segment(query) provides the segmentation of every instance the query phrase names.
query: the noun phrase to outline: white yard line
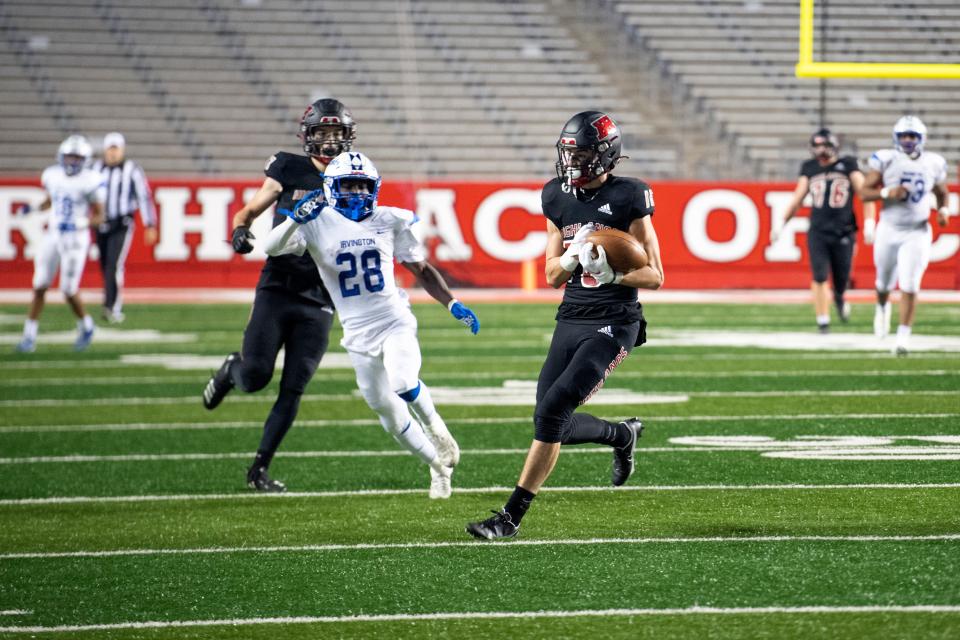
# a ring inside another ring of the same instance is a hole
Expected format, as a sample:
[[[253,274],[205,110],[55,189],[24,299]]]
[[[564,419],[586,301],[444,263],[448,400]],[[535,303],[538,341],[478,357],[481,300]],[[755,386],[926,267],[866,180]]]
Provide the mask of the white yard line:
[[[59,456],[28,456],[0,458],[0,465],[9,465],[134,462],[246,459],[251,455],[248,451],[238,452],[141,454],[92,455],[78,454]],[[742,445],[643,447],[637,448],[635,454],[739,452],[751,453],[762,452],[792,453],[796,455],[828,455],[821,448],[808,452],[797,452],[798,447],[817,447],[816,442],[779,442],[773,441],[759,446],[746,447]],[[288,451],[278,453],[276,457],[286,459],[353,458],[407,457],[409,452],[398,449],[383,450],[334,450]],[[838,449],[835,453],[849,457],[860,451],[871,454],[888,453],[896,459],[905,459],[897,456],[898,452],[917,455],[939,453],[952,456],[960,455],[960,447],[943,445],[918,448],[904,447],[878,447],[867,449]],[[469,456],[511,455],[527,455],[529,448],[488,448],[484,449],[463,449],[461,454]],[[590,454],[611,454],[611,447],[577,447],[564,449],[563,456]]]
[[[931,420],[960,417],[960,413],[869,413],[847,414],[828,414],[768,415],[726,415],[648,416],[643,419],[646,424],[697,422],[730,422],[763,421],[780,422],[822,420],[841,422],[845,420],[878,420],[901,419]],[[0,426],[0,433],[39,433],[119,431],[212,430],[246,428],[262,429],[263,421],[231,421],[227,422],[151,422],[99,424],[21,425]],[[372,419],[324,419],[296,421],[296,428],[320,428],[346,426],[370,426],[379,425],[379,421]],[[517,423],[532,424],[532,418],[528,415],[513,417],[491,418],[447,418],[447,426],[510,424]],[[607,417],[616,421],[618,417]]]
[[[315,498],[333,498],[420,495],[427,493],[425,489],[372,489],[364,490],[271,493],[249,492],[222,494],[185,494],[106,496],[71,496],[38,498],[0,499],[0,506],[19,506],[61,504],[82,504],[237,500],[255,499],[260,500]],[[821,484],[703,485],[691,485],[607,486],[586,486],[546,487],[541,491],[551,493],[666,492],[710,491],[761,491],[880,490],[960,489],[960,483],[865,483],[861,484]],[[455,488],[454,494],[502,494],[511,492],[514,487],[500,486]]]
[[[778,379],[782,378],[829,377],[929,377],[960,376],[960,370],[926,369],[922,370],[876,370],[854,371],[832,370],[772,371],[756,370],[732,371],[658,371],[655,378],[701,379],[758,378]],[[109,376],[105,377],[85,376],[81,377],[37,378],[0,380],[0,387],[102,386],[130,386],[150,384],[195,384],[196,380],[183,374],[162,376]],[[436,382],[450,379],[463,380],[499,380],[521,378],[532,373],[528,371],[501,371],[495,372],[450,372],[436,373],[428,376]],[[352,382],[355,378],[353,373],[335,374],[324,372],[317,376],[324,381]],[[650,372],[619,371],[616,378],[631,378],[650,379]],[[207,378],[205,374],[194,378]],[[530,377],[529,381],[534,382],[536,378]]]
[[[785,390],[729,392],[682,391],[659,391],[643,390],[648,394],[669,394],[669,397],[725,397],[738,398],[761,397],[849,397],[916,396],[955,396],[960,398],[960,391],[938,390],[922,390]],[[198,404],[200,400],[198,395],[175,397],[143,397],[80,399],[50,399],[8,400],[0,401],[0,407],[8,408],[55,407],[80,406],[114,406]],[[360,397],[354,394],[309,394],[302,396],[302,401],[359,401]],[[256,403],[272,403],[275,399],[268,394],[263,394],[248,396],[235,393],[229,402]],[[630,390],[611,387],[606,387],[606,393],[630,392]],[[441,406],[446,403],[438,402]]]
[[[535,611],[455,612],[444,612],[413,614],[372,614],[349,616],[303,616],[171,621],[123,622],[109,624],[42,626],[0,627],[0,633],[53,633],[132,629],[161,629],[195,627],[230,626],[236,627],[269,624],[301,624],[371,622],[388,622],[491,619],[535,619],[591,617],[628,617],[714,615],[793,615],[918,613],[922,614],[939,613],[953,614],[960,613],[960,605],[888,605],[829,606],[705,607],[646,609],[610,609]]]
[[[0,560],[70,558],[101,558],[106,557],[249,553],[285,553],[407,549],[424,549],[474,547],[481,543],[475,540],[413,543],[369,543],[271,546],[210,547],[176,549],[130,549],[91,551],[0,553]],[[521,546],[553,546],[662,544],[743,543],[818,542],[899,542],[960,541],[960,534],[938,534],[934,535],[805,535],[749,536],[671,537],[602,538],[543,540],[514,539],[500,542],[494,545],[483,545],[487,548]]]

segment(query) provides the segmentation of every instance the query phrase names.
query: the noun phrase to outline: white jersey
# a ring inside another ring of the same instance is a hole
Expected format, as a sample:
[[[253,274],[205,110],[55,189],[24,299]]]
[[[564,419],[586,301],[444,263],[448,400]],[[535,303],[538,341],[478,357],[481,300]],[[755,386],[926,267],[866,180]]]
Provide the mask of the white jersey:
[[[928,220],[934,204],[931,200],[932,187],[936,184],[942,184],[946,182],[947,167],[945,158],[937,153],[925,152],[915,159],[896,149],[883,149],[874,153],[868,160],[868,167],[881,173],[885,187],[893,187],[903,185],[910,191],[910,196],[904,201],[885,201],[881,211],[881,220],[895,227],[906,229],[921,226]]]
[[[58,163],[49,167],[42,172],[41,183],[51,199],[51,213],[48,223],[48,233],[57,234],[75,231],[86,231],[90,225],[90,202],[104,203],[105,197],[105,190],[102,176],[97,172],[87,168],[72,176],[66,174]]]
[[[328,205],[317,218],[299,226],[288,242],[287,249],[302,255],[307,249],[318,267],[322,279],[334,302],[344,333],[343,345],[349,350],[362,351],[367,350],[372,327],[384,327],[398,322],[415,322],[406,294],[395,285],[394,260],[402,262],[418,262],[426,260],[426,250],[410,228],[418,220],[414,212],[400,208],[379,206],[370,217],[358,222],[348,219]]]

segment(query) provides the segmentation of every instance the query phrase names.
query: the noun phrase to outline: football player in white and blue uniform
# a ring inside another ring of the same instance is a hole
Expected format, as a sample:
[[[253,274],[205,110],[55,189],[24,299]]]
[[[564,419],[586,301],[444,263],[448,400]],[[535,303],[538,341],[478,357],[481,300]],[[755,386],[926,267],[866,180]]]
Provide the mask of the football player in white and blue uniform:
[[[78,318],[78,334],[74,347],[78,352],[86,349],[92,340],[94,329],[93,319],[85,310],[78,293],[90,245],[90,227],[102,222],[105,191],[101,175],[88,167],[93,148],[83,135],[70,135],[58,148],[58,163],[45,169],[41,177],[41,183],[48,195],[37,210],[50,210],[46,233],[34,260],[33,295],[21,342],[16,346],[19,352],[31,352],[35,350],[39,320],[45,301],[45,294],[60,270],[60,287],[71,309]],[[30,209],[23,209],[20,214],[30,213]]]
[[[396,286],[394,275],[395,259],[415,275],[426,291],[476,334],[480,328],[476,315],[454,298],[440,273],[426,259],[425,249],[412,230],[418,218],[411,210],[376,205],[381,179],[372,161],[361,153],[345,152],[336,157],[325,171],[323,192],[311,192],[286,213],[292,218],[271,230],[264,251],[271,256],[309,252],[333,301],[344,332],[342,343],[352,361],[361,394],[379,417],[382,425],[403,447],[429,465],[431,475],[430,498],[449,498],[452,470],[459,460],[459,447],[436,410],[428,388],[419,378],[421,356],[417,335],[417,323],[405,292]]]
[[[918,117],[908,115],[899,119],[893,129],[894,148],[877,150],[868,161],[869,170],[861,196],[864,201],[883,200],[879,223],[867,214],[864,225],[864,236],[867,244],[873,243],[876,274],[877,305],[874,322],[874,334],[881,338],[888,335],[891,311],[888,295],[897,284],[901,292],[900,316],[893,353],[906,356],[916,309],[917,296],[923,275],[929,263],[932,243],[932,232],[929,222],[931,209],[936,208],[939,225],[946,226],[948,217],[946,181],[947,168],[944,156],[924,150],[927,134],[926,126]]]

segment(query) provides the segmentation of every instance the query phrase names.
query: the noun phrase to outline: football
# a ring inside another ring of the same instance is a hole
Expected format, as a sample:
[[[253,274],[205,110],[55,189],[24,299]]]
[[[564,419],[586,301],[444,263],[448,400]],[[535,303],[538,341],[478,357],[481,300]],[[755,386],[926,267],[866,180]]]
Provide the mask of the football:
[[[648,257],[641,243],[631,234],[615,229],[603,229],[591,232],[587,237],[587,241],[597,245],[603,246],[608,261],[615,271],[625,273],[646,266],[648,262]]]

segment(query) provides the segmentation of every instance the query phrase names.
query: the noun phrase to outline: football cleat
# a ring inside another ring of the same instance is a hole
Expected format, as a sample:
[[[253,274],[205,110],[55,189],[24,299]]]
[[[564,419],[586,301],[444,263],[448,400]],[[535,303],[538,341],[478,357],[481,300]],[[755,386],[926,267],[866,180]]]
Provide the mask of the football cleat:
[[[892,352],[895,356],[900,357],[905,357],[909,355],[909,351],[907,347],[903,345],[896,345]]]
[[[209,380],[203,392],[202,397],[204,407],[209,410],[213,410],[221,403],[224,398],[234,387],[234,383],[230,375],[230,368],[232,363],[241,356],[239,352],[235,352],[228,355],[219,369]]]
[[[255,491],[271,493],[279,493],[286,492],[286,487],[284,483],[270,478],[266,467],[261,466],[259,467],[251,467],[247,473],[247,486]]]
[[[428,496],[432,499],[445,499],[449,498],[452,492],[451,479],[453,471],[452,466],[442,465],[438,470],[431,466],[430,467],[431,482]]]
[[[491,512],[495,515],[481,522],[472,522],[467,524],[465,530],[476,538],[490,540],[515,537],[519,531],[520,525],[514,524],[510,515],[504,510]]]
[[[828,324],[819,324],[818,327],[818,332],[821,334],[825,335],[830,333],[830,325]]]
[[[454,467],[459,463],[460,455],[460,450],[458,444],[446,426],[439,414],[435,414],[429,425],[425,425],[425,430],[429,438],[436,448],[438,457],[444,466]]]
[[[35,351],[36,347],[36,340],[33,338],[24,337],[16,346],[15,349],[17,352],[24,353],[31,353]]]
[[[634,471],[635,464],[634,457],[634,452],[638,438],[641,436],[643,429],[642,421],[635,417],[619,423],[631,431],[631,438],[628,444],[622,447],[614,448],[613,455],[613,462],[611,480],[613,486],[619,486],[624,485]]]
[[[78,331],[78,336],[74,344],[74,350],[78,352],[84,351],[91,344],[94,332],[94,326],[89,329],[82,329]]]

